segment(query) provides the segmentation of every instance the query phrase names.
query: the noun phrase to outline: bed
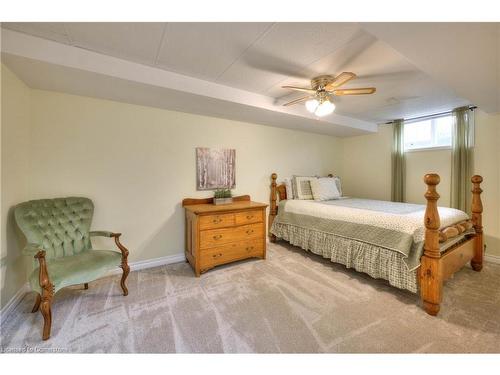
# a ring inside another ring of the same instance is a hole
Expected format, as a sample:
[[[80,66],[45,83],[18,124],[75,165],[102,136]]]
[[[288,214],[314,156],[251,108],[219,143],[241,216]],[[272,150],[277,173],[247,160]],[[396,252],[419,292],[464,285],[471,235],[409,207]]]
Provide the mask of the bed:
[[[482,176],[472,176],[472,217],[457,209],[436,206],[439,196],[436,190],[441,178],[436,174],[426,174],[423,179],[428,188],[425,197],[428,204],[420,205],[344,197],[340,199],[323,201],[288,199],[285,184],[277,184],[277,176],[274,172],[271,177],[271,189],[269,223],[269,234],[271,243],[281,239],[301,248],[376,278],[386,279],[392,286],[420,294],[426,311],[430,316],[439,314],[443,282],[469,262],[475,271],[482,270],[483,254],[482,205],[480,196]]]

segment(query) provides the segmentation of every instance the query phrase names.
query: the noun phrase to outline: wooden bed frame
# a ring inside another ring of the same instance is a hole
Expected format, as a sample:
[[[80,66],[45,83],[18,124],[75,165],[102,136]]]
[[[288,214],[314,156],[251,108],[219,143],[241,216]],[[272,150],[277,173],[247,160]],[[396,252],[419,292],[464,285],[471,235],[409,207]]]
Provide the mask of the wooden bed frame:
[[[483,237],[482,216],[483,208],[480,196],[482,192],[480,185],[483,180],[481,176],[475,175],[471,178],[472,186],[472,224],[476,233],[468,235],[461,241],[445,251],[440,253],[440,220],[438,210],[437,201],[440,197],[435,188],[441,180],[438,174],[425,174],[424,181],[427,186],[425,197],[427,201],[424,219],[425,231],[424,252],[420,260],[421,264],[418,271],[418,278],[420,289],[420,293],[424,308],[427,313],[434,316],[438,314],[442,298],[443,282],[466,265],[470,261],[472,269],[478,272],[482,270],[483,263]],[[272,173],[271,178],[271,193],[270,198],[269,231],[278,211],[277,201],[287,199],[285,184],[277,184],[277,173]],[[277,238],[269,232],[270,242],[276,242]]]

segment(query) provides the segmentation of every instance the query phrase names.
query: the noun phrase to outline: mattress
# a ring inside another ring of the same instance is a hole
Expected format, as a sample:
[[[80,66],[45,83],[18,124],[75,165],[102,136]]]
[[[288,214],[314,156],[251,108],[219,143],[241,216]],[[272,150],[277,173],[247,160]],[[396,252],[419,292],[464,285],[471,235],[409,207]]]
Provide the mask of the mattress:
[[[425,206],[421,205],[354,198],[320,202],[305,200],[287,200],[281,201],[271,229],[272,234],[302,248],[370,275],[375,278],[382,278],[388,280],[394,286],[416,292],[417,288],[416,273],[422,255],[425,229],[424,223]],[[438,207],[442,228],[469,219],[464,211],[443,207]],[[466,233],[443,244],[442,252],[470,233]]]

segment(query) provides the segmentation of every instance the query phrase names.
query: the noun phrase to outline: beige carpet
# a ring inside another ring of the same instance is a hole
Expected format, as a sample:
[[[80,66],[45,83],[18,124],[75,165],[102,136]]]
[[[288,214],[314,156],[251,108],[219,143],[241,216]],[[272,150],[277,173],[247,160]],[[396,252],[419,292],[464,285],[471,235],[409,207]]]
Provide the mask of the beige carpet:
[[[285,244],[269,245],[268,260],[250,260],[212,270],[196,279],[187,263],[180,263],[131,273],[128,282],[130,293],[128,297],[121,296],[117,276],[90,283],[90,289],[68,288],[58,293],[53,306],[52,338],[45,343],[40,340],[42,318],[39,313],[30,314],[34,296],[28,294],[1,327],[1,351],[22,350],[76,352],[375,352],[500,352],[500,265],[486,264],[481,274],[466,268],[446,283],[442,311],[437,318],[428,316],[420,307],[418,297],[408,292],[397,290],[381,280],[375,280]]]

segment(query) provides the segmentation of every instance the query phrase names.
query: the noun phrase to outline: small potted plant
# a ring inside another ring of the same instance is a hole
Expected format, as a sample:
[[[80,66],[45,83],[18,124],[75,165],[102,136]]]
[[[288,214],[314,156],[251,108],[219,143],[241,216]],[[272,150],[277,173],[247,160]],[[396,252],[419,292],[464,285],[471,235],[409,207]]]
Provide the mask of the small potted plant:
[[[233,202],[231,190],[222,188],[223,189],[216,189],[214,192],[214,198],[213,200],[215,205],[228,204],[229,204]]]

